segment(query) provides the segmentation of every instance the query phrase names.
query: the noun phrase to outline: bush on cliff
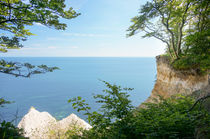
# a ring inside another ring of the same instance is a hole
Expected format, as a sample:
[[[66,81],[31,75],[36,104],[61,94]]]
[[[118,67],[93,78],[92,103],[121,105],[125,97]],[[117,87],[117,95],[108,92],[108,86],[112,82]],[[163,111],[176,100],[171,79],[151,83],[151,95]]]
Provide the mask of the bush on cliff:
[[[8,122],[4,121],[0,123],[0,138],[3,139],[26,139],[23,135],[23,130],[19,129],[14,125],[10,122]]]
[[[1,119],[1,116],[0,119],[0,139],[25,139],[25,137],[23,135],[23,130],[18,128],[11,122],[5,121]],[[5,104],[9,104],[12,102],[8,101],[4,100],[6,99],[0,98],[0,109],[2,106],[3,108]]]
[[[189,48],[185,50],[185,54],[179,59],[178,59],[173,62],[173,66],[175,69],[188,70],[193,69],[197,71],[197,73],[204,74],[204,73],[208,73],[210,69],[210,48],[209,44],[210,44],[209,38],[210,34],[210,29],[206,29],[206,30],[198,32],[197,32],[186,37],[186,46]]]
[[[82,135],[73,135],[69,138],[85,138],[97,139],[104,138],[102,139],[125,138],[194,138],[196,135],[196,131],[197,127],[205,125],[206,128],[199,130],[199,134],[203,133],[202,134],[210,137],[209,133],[210,121],[210,117],[208,113],[203,109],[201,104],[197,105],[191,109],[192,105],[196,102],[192,97],[179,96],[175,96],[168,99],[164,99],[160,98],[161,102],[156,104],[152,103],[145,103],[145,108],[136,108],[131,105],[131,101],[128,99],[129,95],[128,96],[127,91],[131,91],[133,89],[127,88],[123,89],[119,86],[108,84],[110,83],[104,82],[109,89],[103,90],[107,95],[97,95],[93,98],[97,99],[96,103],[100,103],[101,107],[99,111],[90,112],[91,109],[86,102],[79,97],[68,100],[72,103],[73,108],[77,109],[79,111],[85,111],[85,115],[87,115],[89,121],[93,128],[88,131],[83,131]]]
[[[196,70],[200,73],[207,73],[210,69],[210,37],[209,39],[210,31],[210,22],[209,18],[210,12],[210,4],[209,0],[151,0],[142,5],[137,16],[136,16],[131,19],[132,25],[128,29],[128,37],[135,35],[140,32],[144,33],[143,34],[142,38],[148,38],[153,37],[163,42],[166,46],[166,55],[169,56],[174,67],[179,70]]]

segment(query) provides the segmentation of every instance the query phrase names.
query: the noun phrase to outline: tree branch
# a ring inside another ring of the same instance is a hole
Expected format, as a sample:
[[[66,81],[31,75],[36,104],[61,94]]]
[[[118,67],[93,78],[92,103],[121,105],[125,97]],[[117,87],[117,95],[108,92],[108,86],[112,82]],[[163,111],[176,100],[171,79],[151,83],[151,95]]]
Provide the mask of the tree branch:
[[[2,24],[8,22],[14,22],[18,21],[31,22],[44,21],[40,19],[34,20],[25,20],[18,18],[20,19],[12,19],[8,20],[10,19],[0,22],[0,24]]]
[[[18,77],[26,77],[26,78],[30,77],[31,74],[29,73],[25,75],[24,74],[20,74],[20,71],[19,73],[15,73],[9,72],[0,71],[0,73],[2,73],[12,75]]]
[[[175,42],[174,44],[175,38],[174,40],[174,35],[173,31],[169,28],[169,22],[171,15],[171,14],[170,10],[167,18],[165,17],[161,10],[160,9],[159,5],[158,5],[156,0],[154,0],[155,4],[155,7],[156,9],[159,13],[160,14],[162,23],[170,34],[171,34],[171,40],[170,38],[172,47],[174,53],[176,57],[176,59],[179,57],[177,53],[176,54]],[[166,22],[164,21],[165,19],[166,18]]]
[[[181,46],[183,34],[183,30],[182,32],[185,23],[186,21],[186,16],[187,12],[190,7],[190,2],[188,2],[185,9],[185,12],[183,13],[182,20],[181,24],[179,28],[179,32],[177,46],[177,54],[179,55],[181,52]]]
[[[196,101],[193,105],[189,110],[190,111],[200,102],[204,101],[205,99],[210,98],[210,94],[209,94],[206,96],[202,97],[197,100]]]
[[[171,51],[170,50],[170,46],[167,40],[165,40],[162,38],[156,35],[154,35],[152,34],[153,37],[160,40],[165,43],[166,43],[168,51],[170,56],[172,57]],[[146,32],[147,33],[151,33],[149,32],[144,29],[142,30]]]
[[[0,5],[4,6],[9,7],[12,9],[21,10],[19,9],[29,8],[33,8],[31,7],[37,8],[33,6],[19,7],[13,7],[10,3],[10,5],[6,3],[2,2],[0,2]],[[8,1],[8,3],[9,3],[9,2]]]

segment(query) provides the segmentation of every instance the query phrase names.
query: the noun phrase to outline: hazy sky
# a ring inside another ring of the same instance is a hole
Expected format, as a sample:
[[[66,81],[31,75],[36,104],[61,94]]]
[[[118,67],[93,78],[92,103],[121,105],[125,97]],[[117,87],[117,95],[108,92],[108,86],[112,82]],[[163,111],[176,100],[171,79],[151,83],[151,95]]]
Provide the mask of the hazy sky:
[[[48,28],[38,24],[34,26],[29,28],[36,36],[30,36],[24,44],[24,48],[17,50],[9,50],[9,52],[4,54],[2,52],[0,55],[3,56],[31,56],[35,57],[37,56],[41,57],[46,56],[66,56],[70,57],[79,56],[85,56],[104,57],[108,56],[113,57],[153,57],[160,54],[164,52],[164,44],[157,40],[152,38],[142,39],[140,34],[126,39],[126,31],[131,24],[130,19],[136,15],[141,5],[145,3],[145,0],[66,0],[68,6],[72,6],[76,11],[81,13],[80,16],[72,20],[63,20],[69,27],[64,31],[60,31]]]

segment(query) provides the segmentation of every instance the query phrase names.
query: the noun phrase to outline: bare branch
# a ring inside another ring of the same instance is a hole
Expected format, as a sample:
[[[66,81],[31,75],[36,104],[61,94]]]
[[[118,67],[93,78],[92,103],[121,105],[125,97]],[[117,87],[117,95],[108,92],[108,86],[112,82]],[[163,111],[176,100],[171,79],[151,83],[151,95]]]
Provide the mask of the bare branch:
[[[197,100],[196,101],[193,105],[189,110],[190,111],[200,102],[204,101],[205,99],[210,98],[210,94],[209,94],[205,96],[200,98]]]

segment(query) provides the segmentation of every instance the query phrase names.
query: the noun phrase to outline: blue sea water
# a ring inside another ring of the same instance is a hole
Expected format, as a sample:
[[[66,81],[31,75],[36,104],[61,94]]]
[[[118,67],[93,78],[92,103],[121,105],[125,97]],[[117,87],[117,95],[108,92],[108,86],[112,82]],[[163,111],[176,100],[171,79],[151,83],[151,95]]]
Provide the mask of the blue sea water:
[[[32,57],[28,58],[24,57],[12,57],[8,58],[2,58],[11,61],[28,62],[36,65],[45,64],[49,66],[56,66],[61,69],[50,73],[35,75],[29,78],[16,77],[0,73],[0,97],[3,97],[7,100],[14,101],[14,103],[7,105],[3,108],[0,108],[0,117],[8,121],[14,119],[17,113],[19,117],[18,122],[22,116],[26,114],[31,106],[33,106],[40,111],[47,111],[58,119],[62,119],[72,113],[76,113],[80,117],[85,119],[85,117],[82,113],[78,113],[68,104],[67,100],[73,97],[80,96],[86,100],[94,110],[98,109],[99,105],[95,103],[93,97],[92,99],[93,94],[101,94],[103,89],[106,89],[105,85],[100,80],[106,81],[112,84],[116,84],[125,87],[135,88],[129,93],[133,105],[137,106],[149,96],[152,90],[155,81],[156,69],[155,58],[124,58],[82,57],[46,57],[48,58]]]

